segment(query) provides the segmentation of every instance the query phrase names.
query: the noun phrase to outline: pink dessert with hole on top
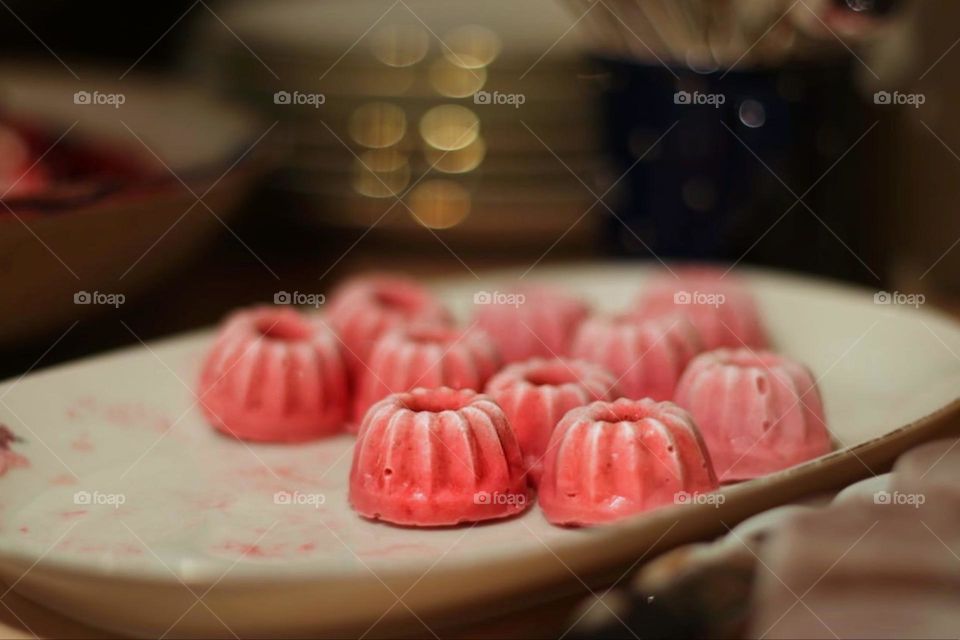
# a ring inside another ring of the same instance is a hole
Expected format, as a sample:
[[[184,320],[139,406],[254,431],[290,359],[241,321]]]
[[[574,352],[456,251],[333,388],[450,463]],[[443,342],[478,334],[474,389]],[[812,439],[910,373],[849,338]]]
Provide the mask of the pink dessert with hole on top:
[[[571,351],[573,357],[597,363],[614,374],[620,392],[626,397],[636,399],[648,397],[658,401],[671,400],[677,381],[691,359],[703,348],[698,334],[686,318],[678,315],[649,319],[639,319],[630,315],[596,316],[585,321],[576,335]]]
[[[369,274],[351,278],[338,287],[331,296],[326,317],[343,342],[344,357],[353,381],[357,382],[362,375],[375,342],[389,330],[412,323],[425,322],[448,324],[452,322],[451,316],[430,291],[414,280],[401,276],[377,274]]]
[[[830,435],[826,425],[822,400],[813,376],[805,366],[786,357],[767,351],[754,352],[747,349],[721,349],[702,354],[693,360],[678,385],[675,401],[690,412],[699,425],[721,481],[732,481],[748,479],[782,470],[828,453],[832,448]]]
[[[537,485],[542,471],[542,462],[553,430],[562,417],[570,410],[600,400],[611,400],[618,395],[614,376],[601,366],[582,360],[537,358],[507,366],[489,380],[485,390],[503,409],[515,433],[523,455],[525,468],[532,483]]]
[[[739,277],[720,268],[705,266],[674,267],[673,273],[666,273],[653,278],[637,298],[633,310],[639,317],[648,318],[681,313],[687,316],[700,334],[705,349],[710,350],[723,347],[739,348],[744,346],[754,348],[766,348],[769,343],[767,333],[752,294]]]
[[[520,450],[504,413],[492,399],[471,390],[436,388],[393,394],[375,404],[365,416],[355,446],[349,484],[349,500],[354,510],[365,517],[408,526],[442,526],[507,517],[522,512],[531,500],[523,474]]]
[[[544,470],[539,489],[539,503],[548,521],[561,525],[587,525],[611,522],[661,506],[689,502],[694,495],[715,490],[718,485],[706,448],[691,415],[673,403],[621,398],[613,402],[597,402],[569,411],[553,431],[545,459]]]
[[[475,316],[476,325],[491,335],[506,363],[521,361],[536,357],[555,358],[567,355],[576,331],[589,314],[589,307],[577,297],[543,286],[520,287],[508,293],[482,292],[474,297],[478,304]]]
[[[370,356],[368,366],[361,377],[355,400],[354,415],[358,417],[357,423],[371,406],[389,394],[407,391],[418,387],[433,388],[444,386],[459,389],[482,390],[487,381],[502,365],[499,353],[490,338],[482,330],[463,330],[439,324],[416,324],[390,331],[378,340]]]
[[[290,308],[257,307],[232,313],[224,322],[202,368],[199,386],[200,405],[207,420],[218,430],[244,440],[279,442],[301,441],[334,434],[342,430],[348,407],[347,374],[336,336],[325,325]]]

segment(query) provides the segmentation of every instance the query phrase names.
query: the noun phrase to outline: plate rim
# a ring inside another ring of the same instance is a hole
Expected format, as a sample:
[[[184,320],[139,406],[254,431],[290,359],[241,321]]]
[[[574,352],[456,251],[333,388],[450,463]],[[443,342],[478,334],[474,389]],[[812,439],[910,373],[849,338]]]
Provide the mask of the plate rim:
[[[212,585],[244,589],[262,581],[264,572],[270,573],[271,582],[292,585],[315,582],[320,578],[316,565],[308,560],[275,565],[268,563],[243,564],[235,561],[228,572],[230,578],[222,578],[215,562],[205,562],[195,575],[161,561],[144,565],[104,563],[100,557],[48,556],[49,550],[39,557],[20,546],[8,550],[0,549],[0,565],[19,565],[65,573],[76,577],[119,580],[148,585],[169,584],[203,587]],[[909,423],[856,444],[773,474],[722,488],[725,494],[754,493],[775,484],[785,487],[816,479],[819,467],[841,466],[855,454],[897,444],[913,435],[923,441],[923,435],[960,418],[960,394],[959,390],[951,401]],[[582,535],[594,538],[592,544],[615,546],[621,549],[629,546],[629,537],[654,516],[663,518],[679,509],[719,514],[722,510],[710,505],[669,505],[653,512],[638,514],[607,526],[579,529]],[[873,291],[864,286],[778,270],[745,266],[736,268],[737,275],[747,277],[771,277],[831,290],[834,295],[845,297],[850,294],[873,295]],[[114,358],[139,354],[144,345],[134,343],[89,356],[60,363],[1,381],[0,390],[5,391],[27,378],[43,377],[76,367]],[[593,261],[547,267],[552,279],[558,279],[566,272],[582,272],[583,268],[599,271],[611,268],[635,270],[639,276],[634,293],[643,286],[644,280],[659,270],[655,262],[619,261]],[[151,351],[175,343],[212,336],[216,329],[215,325],[160,337],[146,342]],[[577,553],[585,545],[581,540],[558,542],[549,549],[537,549],[532,555],[544,558]],[[434,290],[473,282],[469,275],[444,275],[421,279]],[[371,577],[353,569],[327,569],[322,572],[322,580],[345,580],[366,583]],[[921,310],[925,317],[944,322],[960,335],[960,322],[944,311],[926,307]],[[402,580],[411,573],[409,567],[393,568],[383,567],[374,574],[383,581]],[[477,282],[492,283],[517,273],[516,269],[487,270]],[[486,560],[488,564],[508,564],[513,556],[505,555]],[[460,571],[462,566],[438,566],[430,572]],[[762,510],[750,508],[745,514],[728,522],[732,524]],[[543,516],[534,506],[524,516]],[[0,542],[17,538],[0,533]],[[915,313],[904,309],[891,308],[894,313]],[[392,526],[384,523],[370,523],[376,526]],[[463,525],[449,529],[467,529]]]

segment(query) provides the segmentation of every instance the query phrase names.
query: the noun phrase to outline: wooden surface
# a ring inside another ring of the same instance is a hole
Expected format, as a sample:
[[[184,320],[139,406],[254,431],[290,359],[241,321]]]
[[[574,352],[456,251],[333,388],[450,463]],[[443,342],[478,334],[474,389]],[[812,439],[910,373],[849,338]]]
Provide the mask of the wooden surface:
[[[39,638],[48,639],[72,639],[81,640],[107,638],[113,637],[101,631],[76,622],[21,597],[14,592],[10,592],[0,600],[4,606],[0,606],[0,639],[22,640]],[[7,591],[5,585],[2,590]]]

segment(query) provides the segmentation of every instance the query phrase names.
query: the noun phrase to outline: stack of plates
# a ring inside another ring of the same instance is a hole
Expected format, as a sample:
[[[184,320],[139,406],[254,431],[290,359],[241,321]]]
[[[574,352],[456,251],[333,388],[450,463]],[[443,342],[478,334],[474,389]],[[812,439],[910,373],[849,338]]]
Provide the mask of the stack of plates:
[[[271,143],[282,145],[288,161],[273,186],[306,202],[306,214],[324,226],[376,229],[434,242],[422,227],[448,230],[443,237],[478,242],[555,238],[568,229],[595,200],[571,170],[592,188],[598,157],[594,96],[571,17],[550,0],[372,2],[285,0],[267,3],[247,2],[227,6],[204,26],[195,40],[193,60],[204,60],[201,74],[225,90],[269,110],[280,123]],[[570,237],[590,237],[589,216]]]

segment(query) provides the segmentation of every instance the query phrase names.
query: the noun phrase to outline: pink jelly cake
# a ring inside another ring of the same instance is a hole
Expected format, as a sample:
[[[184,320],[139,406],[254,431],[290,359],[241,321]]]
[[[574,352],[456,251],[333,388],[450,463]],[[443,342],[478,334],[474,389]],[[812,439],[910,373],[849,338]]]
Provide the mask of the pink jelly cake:
[[[429,291],[417,282],[405,277],[389,275],[365,275],[350,279],[340,286],[331,296],[327,317],[331,325],[344,343],[344,356],[350,373],[355,381],[362,375],[366,361],[376,341],[388,330],[411,323],[420,322],[450,323],[451,315]]]
[[[545,287],[522,287],[512,292],[503,294],[485,292],[474,297],[479,303],[475,316],[476,324],[488,333],[497,345],[505,362],[514,362],[536,357],[554,358],[567,355],[576,330],[589,314],[589,309],[583,301],[573,296]]]
[[[208,421],[218,430],[241,439],[280,442],[305,440],[328,435],[340,431],[347,415],[348,405],[347,376],[337,337],[325,325],[290,308],[257,307],[236,312],[226,319],[202,368],[199,386],[200,405]]]
[[[716,267],[694,266],[674,269],[674,274],[666,274],[656,277],[642,292],[635,303],[635,313],[641,317],[656,317],[680,312],[687,315],[700,334],[706,349],[710,350],[722,347],[738,347],[764,348],[768,347],[768,338],[753,296],[745,284],[736,276]]]
[[[391,395],[374,405],[365,416],[356,441],[349,483],[349,500],[354,509],[365,517],[408,526],[441,526],[506,517],[524,511],[530,498],[524,477],[519,447],[504,413],[492,399],[469,390],[437,388],[416,390]]]
[[[672,399],[677,381],[691,359],[702,350],[702,344],[696,331],[685,317],[678,315],[647,319],[639,319],[631,315],[595,316],[585,321],[578,332],[571,349],[573,357],[597,363],[613,373],[617,380],[617,387],[625,397],[637,399],[648,397],[661,401]]]
[[[743,480],[778,471],[828,453],[832,447],[819,391],[811,374],[805,366],[783,356],[767,351],[754,352],[747,349],[722,349],[702,354],[693,360],[679,382],[675,401],[689,411],[698,423],[721,481]]]
[[[477,329],[465,330],[430,323],[412,325],[390,331],[378,340],[369,358],[368,367],[362,374],[356,396],[354,415],[358,424],[369,407],[389,394],[407,391],[419,387],[433,388],[443,386],[459,389],[482,390],[487,381],[501,367],[501,360],[495,345],[486,333]]]
[[[613,402],[597,402],[568,412],[553,431],[545,459],[543,476],[540,484],[539,502],[546,518],[552,523],[562,525],[587,525],[608,522],[646,511],[658,506],[687,502],[696,494],[716,490],[717,483],[708,454],[694,421],[688,413],[673,403],[621,398]]]
[[[598,365],[580,360],[537,358],[506,366],[488,382],[485,390],[503,409],[515,433],[523,455],[525,468],[531,481],[536,485],[542,472],[542,462],[552,431],[561,418],[570,410],[600,400],[611,400],[618,396],[614,375]]]

